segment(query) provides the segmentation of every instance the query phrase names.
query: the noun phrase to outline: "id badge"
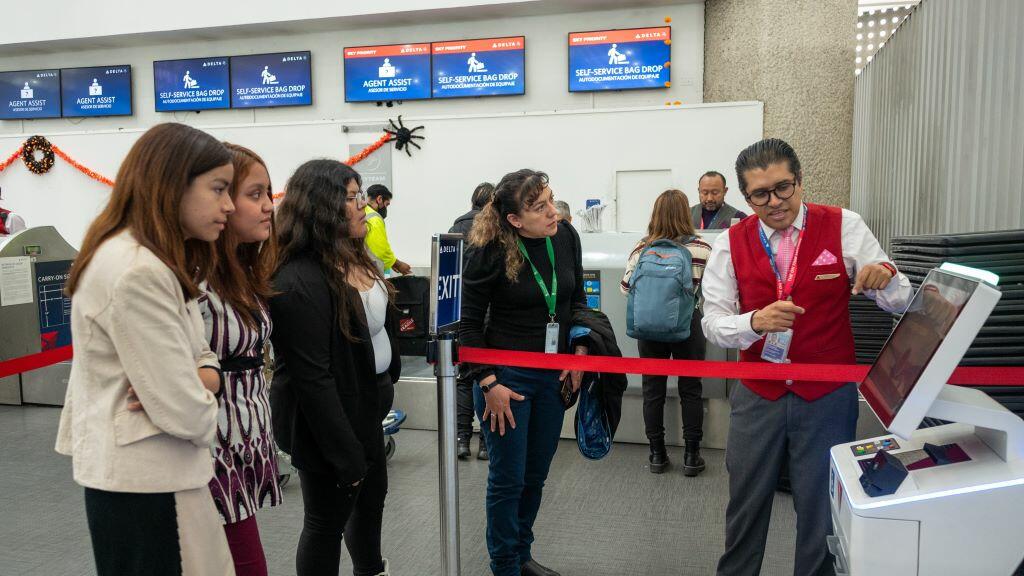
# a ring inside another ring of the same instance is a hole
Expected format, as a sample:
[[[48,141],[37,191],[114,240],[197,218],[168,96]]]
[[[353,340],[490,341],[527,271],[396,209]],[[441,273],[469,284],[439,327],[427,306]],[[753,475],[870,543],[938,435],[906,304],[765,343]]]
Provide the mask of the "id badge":
[[[775,363],[786,363],[793,334],[793,330],[787,330],[783,332],[774,332],[767,334],[762,351],[761,358],[767,361]]]
[[[545,340],[545,346],[544,353],[557,353],[560,333],[559,323],[551,322],[546,325]]]

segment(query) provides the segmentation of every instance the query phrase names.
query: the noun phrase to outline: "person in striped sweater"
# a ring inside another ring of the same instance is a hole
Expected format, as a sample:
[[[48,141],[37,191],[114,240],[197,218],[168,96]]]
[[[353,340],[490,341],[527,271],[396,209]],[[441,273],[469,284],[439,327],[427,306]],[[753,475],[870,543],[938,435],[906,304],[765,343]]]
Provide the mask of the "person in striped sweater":
[[[643,250],[656,240],[666,239],[676,241],[690,252],[692,263],[692,274],[695,294],[699,289],[704,269],[711,252],[711,246],[696,236],[687,197],[680,190],[670,189],[661,194],[655,201],[647,234],[637,245],[628,258],[625,273],[620,283],[620,289],[624,295],[629,292],[631,278]],[[684,448],[683,471],[686,476],[695,476],[704,470],[705,464],[699,452],[703,423],[702,380],[695,377],[678,377],[678,387],[682,413]],[[664,412],[668,377],[663,375],[644,375],[642,379],[644,404],[643,411],[646,432],[650,445],[650,469],[652,473],[662,473],[670,464],[665,445]],[[644,358],[704,359],[706,342],[701,327],[702,316],[699,309],[693,312],[689,339],[678,342],[662,342],[638,339],[639,355]]]

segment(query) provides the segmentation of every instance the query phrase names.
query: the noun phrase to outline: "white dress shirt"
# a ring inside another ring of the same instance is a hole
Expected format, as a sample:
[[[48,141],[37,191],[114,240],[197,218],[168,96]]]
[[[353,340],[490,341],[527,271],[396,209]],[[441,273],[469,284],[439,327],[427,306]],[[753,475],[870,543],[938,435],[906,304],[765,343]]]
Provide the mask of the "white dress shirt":
[[[707,340],[720,348],[746,349],[764,337],[755,333],[751,326],[753,311],[741,314],[737,280],[731,256],[729,232],[718,235],[703,277],[703,291],[704,301],[702,327]],[[858,213],[842,209],[841,236],[842,258],[851,281],[855,279],[857,272],[866,265],[891,261]],[[879,308],[892,313],[900,313],[905,309],[913,295],[913,288],[905,275],[899,272],[884,290],[865,290],[864,295],[875,301]],[[767,237],[775,254],[783,233],[759,221],[761,227]],[[802,205],[799,213],[793,224],[794,232],[802,231],[806,214],[806,206]],[[845,301],[836,305],[846,305]]]

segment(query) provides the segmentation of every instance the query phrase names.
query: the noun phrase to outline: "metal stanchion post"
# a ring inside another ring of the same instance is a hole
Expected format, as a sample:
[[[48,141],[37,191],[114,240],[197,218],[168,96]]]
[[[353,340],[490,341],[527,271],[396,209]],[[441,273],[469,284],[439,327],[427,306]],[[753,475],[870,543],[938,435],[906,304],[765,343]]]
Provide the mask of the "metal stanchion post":
[[[439,333],[431,345],[437,347],[436,352],[435,374],[437,379],[438,415],[439,497],[440,513],[440,537],[441,541],[440,574],[444,576],[460,576],[460,549],[458,495],[458,477],[456,447],[456,411],[457,347],[456,332]]]

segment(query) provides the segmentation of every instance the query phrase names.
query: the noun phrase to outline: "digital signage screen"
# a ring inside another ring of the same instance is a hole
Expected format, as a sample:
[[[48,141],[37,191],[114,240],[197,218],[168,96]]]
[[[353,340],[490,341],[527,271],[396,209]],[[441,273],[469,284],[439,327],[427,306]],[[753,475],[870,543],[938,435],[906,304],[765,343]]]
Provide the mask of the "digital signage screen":
[[[210,57],[204,58],[158,61],[153,62],[155,107],[157,112],[193,111],[229,108],[231,104],[229,59],[225,57]]]
[[[60,70],[51,70],[40,70],[0,72],[0,119],[56,118],[61,116],[60,87]]]
[[[659,27],[570,33],[569,38],[569,92],[664,88],[670,83],[671,27]]]
[[[119,65],[61,69],[61,89],[62,111],[64,117],[131,116],[133,111],[132,98],[132,73],[130,65]]]
[[[434,98],[471,97],[478,96],[525,95],[525,36],[439,42],[432,43],[432,92]]]
[[[344,48],[344,86],[346,102],[374,102],[378,101],[426,99],[431,97],[431,66],[430,43],[354,47]]]
[[[247,108],[312,105],[311,58],[309,51],[236,56],[230,57],[231,97],[231,106],[235,108]]]

